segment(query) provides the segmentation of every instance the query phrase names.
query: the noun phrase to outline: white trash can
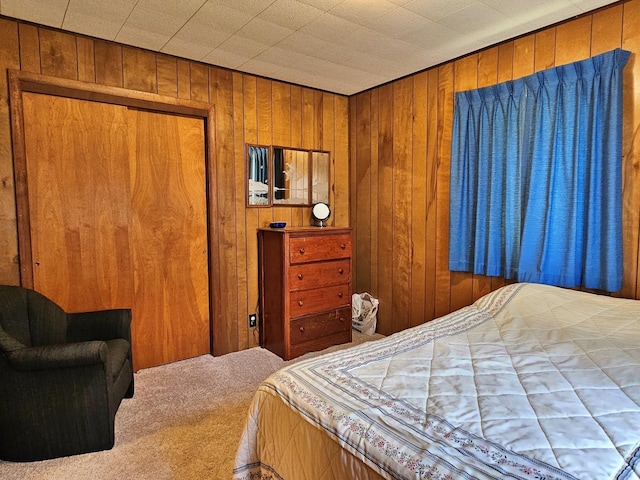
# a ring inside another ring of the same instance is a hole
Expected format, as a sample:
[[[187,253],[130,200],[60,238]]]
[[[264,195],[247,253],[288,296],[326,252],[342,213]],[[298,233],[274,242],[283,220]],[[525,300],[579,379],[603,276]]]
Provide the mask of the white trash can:
[[[367,292],[361,294],[355,293],[352,296],[352,328],[361,333],[367,335],[373,335],[376,330],[378,305],[379,305],[379,300],[373,297]]]

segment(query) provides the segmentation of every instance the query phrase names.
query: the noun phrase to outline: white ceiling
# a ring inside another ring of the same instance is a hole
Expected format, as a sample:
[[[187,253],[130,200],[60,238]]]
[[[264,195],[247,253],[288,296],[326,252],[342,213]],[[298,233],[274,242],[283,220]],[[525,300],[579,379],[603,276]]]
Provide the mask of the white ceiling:
[[[350,95],[491,45],[615,2],[615,0],[0,0],[0,14],[57,28],[237,70],[342,94]]]

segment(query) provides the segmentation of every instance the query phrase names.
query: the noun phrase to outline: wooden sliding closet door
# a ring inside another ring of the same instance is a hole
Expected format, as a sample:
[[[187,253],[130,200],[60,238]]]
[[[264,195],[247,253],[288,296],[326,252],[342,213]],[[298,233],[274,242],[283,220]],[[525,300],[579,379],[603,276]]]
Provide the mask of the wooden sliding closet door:
[[[123,106],[24,92],[23,101],[29,216],[35,289],[46,295],[70,312],[114,308],[131,308],[134,366],[136,370],[210,352],[204,119],[130,109]]]
[[[137,315],[144,318],[165,318],[164,322],[148,322],[135,324],[134,332],[139,346],[137,360],[142,367],[166,363],[210,352],[209,330],[208,275],[206,213],[204,120],[131,109],[130,116],[129,143],[131,164],[131,203],[132,219],[130,233],[133,250],[135,305]]]
[[[34,289],[46,295],[66,310],[71,312],[130,307],[132,303],[133,279],[129,238],[130,195],[129,184],[128,109],[124,107],[31,93],[23,93],[23,103],[32,253]]]

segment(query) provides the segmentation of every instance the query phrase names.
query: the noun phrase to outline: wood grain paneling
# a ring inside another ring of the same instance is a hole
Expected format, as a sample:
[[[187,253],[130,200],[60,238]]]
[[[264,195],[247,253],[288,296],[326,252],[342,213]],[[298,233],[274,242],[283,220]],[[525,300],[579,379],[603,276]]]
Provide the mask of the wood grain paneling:
[[[336,226],[349,226],[349,177],[348,98],[342,96],[244,74],[162,54],[156,54],[106,41],[61,32],[48,28],[0,18],[0,70],[9,68],[41,73],[41,65],[50,75],[143,92],[156,92],[166,96],[208,102],[215,107],[216,119],[213,148],[215,159],[209,167],[207,183],[209,208],[217,215],[207,219],[210,245],[210,289],[214,354],[219,355],[257,345],[257,332],[248,329],[247,314],[255,312],[258,303],[257,260],[257,227],[268,225],[276,215],[284,214],[292,225],[309,225],[310,217],[308,207],[285,207],[278,209],[245,207],[244,143],[273,144],[274,137],[295,147],[322,149],[330,145],[332,176],[332,220]],[[12,158],[9,111],[5,100],[0,105],[0,137],[8,140],[0,142],[0,164],[2,204],[0,208],[0,283],[20,284],[17,247]],[[6,94],[0,93],[0,99],[6,99]]]
[[[436,262],[436,274],[435,317],[441,316],[451,311],[451,275],[448,268],[449,217],[448,212],[449,193],[450,149],[452,131],[454,92],[454,71],[453,64],[449,63],[438,68],[437,113],[437,126],[435,140],[437,151],[436,189],[437,193],[436,200],[436,210],[437,214],[436,225],[436,243],[434,247]]]
[[[413,77],[413,106],[412,153],[413,158],[411,174],[411,188],[409,197],[412,199],[410,224],[411,230],[409,237],[411,252],[411,296],[410,300],[411,312],[409,319],[409,326],[414,326],[417,319],[425,318],[425,298],[427,294],[426,275],[427,199],[427,180],[428,160],[426,138],[427,140],[428,104],[427,92],[428,86],[427,73],[424,72]]]
[[[351,150],[352,174],[357,177],[351,182],[352,222],[355,237],[354,270],[356,289],[370,287],[373,294],[379,298],[378,331],[387,334],[405,327],[406,323],[416,325],[469,304],[482,295],[507,283],[505,279],[448,271],[449,171],[454,93],[525,76],[537,71],[578,60],[619,47],[635,52],[640,51],[640,0],[630,0],[466,56],[440,66],[350,97]],[[640,64],[634,52],[624,71],[623,198],[624,273],[623,288],[619,296],[640,299],[640,283],[638,279],[638,255],[640,216],[640,168]],[[409,272],[405,272],[407,234],[411,246]],[[413,124],[412,150],[407,148],[407,126]],[[413,81],[413,102],[408,101],[406,92],[408,81]],[[403,174],[410,164],[413,168],[409,179]],[[371,177],[371,181],[361,181],[364,172]],[[408,181],[413,183],[407,190],[403,184]],[[374,199],[378,202],[377,209],[372,208]],[[426,75],[426,94],[422,90]]]
[[[26,24],[18,24],[19,29],[20,53],[20,70],[36,73],[41,73],[40,52],[40,42],[38,28],[32,25]]]
[[[108,86],[123,87],[123,49],[120,45],[109,42],[96,40],[94,43],[95,61],[96,83],[103,84]]]
[[[259,301],[258,284],[258,256],[248,254],[250,252],[258,252],[257,230],[260,226],[259,219],[259,213],[262,209],[255,208],[245,209],[245,215],[246,249],[247,254],[246,269],[248,287],[247,302],[248,312],[253,312],[257,310]],[[256,77],[250,76],[243,76],[242,89],[242,94],[244,99],[243,106],[243,110],[244,142],[253,144],[258,143],[257,93],[257,81]],[[255,341],[253,331],[250,341]],[[241,200],[243,206],[245,202],[244,197]],[[244,157],[238,157],[235,158],[243,158],[243,165],[245,164]],[[242,154],[244,156],[244,147]]]
[[[91,83],[95,83],[95,54],[94,43],[92,39],[84,37],[76,37],[77,57],[78,73],[77,78],[79,80]]]
[[[315,142],[316,119],[315,121],[315,104],[314,91],[308,88],[302,88],[302,148],[309,149],[320,148]]]
[[[189,99],[191,98],[190,62],[186,60],[181,59],[177,59],[178,88],[178,98]]]
[[[378,164],[378,177],[372,181],[377,181],[378,203],[378,230],[372,234],[378,237],[378,243],[377,258],[372,258],[371,262],[377,262],[377,271],[379,280],[377,290],[380,302],[380,306],[378,315],[380,322],[379,332],[386,335],[393,332],[393,300],[394,286],[392,281],[393,275],[393,206],[394,202],[393,181],[394,170],[393,159],[393,86],[387,85],[380,88],[378,92],[378,121],[377,128],[379,132],[378,137],[378,156],[375,160]],[[358,262],[358,269],[363,268]],[[360,207],[358,213],[361,214]]]
[[[591,54],[591,36],[592,16],[585,16],[575,20],[561,24],[556,27],[556,38],[555,65],[561,65],[588,58]]]
[[[157,71],[157,94],[164,95],[173,97],[177,97],[178,82],[177,73],[177,63],[176,59],[165,55],[159,55],[156,57]]]
[[[273,117],[272,140],[275,145],[282,145],[287,146],[291,145],[291,89],[290,85],[280,82],[272,82],[272,87],[271,92],[273,109],[272,113]]]
[[[499,47],[497,79],[498,82],[502,82],[510,80],[513,78],[513,60],[514,46],[513,42],[507,42],[500,45]]]
[[[623,20],[623,6],[622,4],[594,13],[592,21],[591,50],[591,55],[596,55],[621,47]]]
[[[537,33],[533,36],[529,36],[528,38],[535,38],[535,52],[533,58],[535,71],[539,71],[553,67],[555,62],[555,52],[556,30],[555,28],[550,28]],[[527,64],[531,63],[531,55],[525,55],[520,57],[521,63],[523,58],[527,59]],[[524,73],[518,73],[517,77],[527,75]]]
[[[0,278],[9,283],[16,283],[19,277],[18,254],[18,245],[15,233],[16,225],[16,211],[13,162],[11,146],[11,128],[9,112],[9,99],[8,80],[6,75],[0,75]],[[0,64],[6,68],[20,69],[19,38],[19,32],[18,25],[14,22],[0,18]]]
[[[356,176],[357,154],[356,150],[357,140],[356,118],[358,117],[357,100],[357,96],[351,96],[348,101],[350,115],[349,116],[349,155],[354,161],[349,162],[349,188],[352,193],[357,191],[355,184],[357,175]],[[352,236],[356,238],[358,228],[357,223],[357,197],[353,197],[349,205],[349,212],[351,216]],[[357,291],[355,286],[359,280],[355,272],[359,270],[357,259],[354,254],[352,258],[352,266],[353,276],[352,280],[354,287],[354,291]],[[378,276],[370,274],[368,281],[372,280]],[[371,221],[376,215],[370,214]],[[361,276],[366,278],[366,274]]]
[[[517,39],[513,41],[514,49],[513,61],[514,69],[513,78],[517,78],[534,73],[535,59],[535,35],[529,35]],[[550,67],[554,65],[551,63]]]
[[[334,131],[334,148],[330,151],[331,157],[331,166],[333,173],[332,178],[333,182],[330,188],[333,195],[332,214],[333,218],[332,225],[337,226],[345,226],[349,225],[350,219],[349,198],[350,200],[349,179],[349,169],[350,157],[349,159],[348,110],[349,106],[347,97],[337,95],[333,95],[334,103],[333,115]]]
[[[334,152],[330,157],[335,157],[335,125],[336,127],[335,116],[335,95],[329,94],[324,94],[322,105],[322,128],[321,149],[330,152]],[[335,184],[335,165],[329,165],[330,169],[329,174],[331,177],[330,184]],[[330,205],[335,205],[335,189],[331,189],[329,192],[329,196],[328,200]],[[333,225],[335,224],[335,211],[330,223]],[[330,158],[330,162],[333,164],[335,158]]]
[[[209,91],[209,68],[205,65],[193,62],[190,62],[190,91],[191,99],[206,102],[210,102]],[[215,88],[215,81],[212,87]]]
[[[211,69],[210,75],[211,85],[211,98],[216,107],[216,124],[218,128],[218,136],[216,140],[216,184],[218,188],[215,194],[217,203],[218,215],[217,223],[214,227],[217,231],[218,245],[213,245],[218,251],[220,262],[218,273],[219,302],[227,307],[223,310],[226,316],[217,318],[218,327],[214,333],[214,351],[228,344],[237,344],[239,340],[238,324],[237,320],[238,316],[237,262],[236,215],[235,165],[234,156],[233,93],[232,72],[227,70]]]
[[[158,69],[156,61],[156,54],[138,49],[129,47],[123,48],[123,80],[124,88],[133,90],[144,91],[152,93],[157,93],[157,83]]]
[[[392,158],[393,166],[392,186],[394,198],[391,219],[393,233],[391,262],[392,275],[391,279],[394,287],[391,305],[393,310],[392,323],[393,331],[403,330],[410,326],[410,317],[398,313],[410,311],[411,303],[412,252],[411,245],[412,241],[411,236],[412,188],[413,151],[412,145],[413,107],[413,80],[410,76],[396,83],[393,90],[393,139],[392,146],[393,154]]]
[[[53,76],[70,79],[77,79],[77,65],[76,40],[74,35],[57,31],[47,30],[41,30],[39,36],[40,40],[41,58],[41,73]]]
[[[371,290],[370,282],[371,274],[370,267],[372,263],[370,244],[371,234],[371,216],[370,212],[371,196],[371,167],[372,163],[371,154],[371,125],[370,120],[371,98],[369,93],[358,96],[355,108],[358,113],[354,118],[360,119],[354,128],[355,136],[354,143],[355,147],[354,178],[354,188],[357,193],[353,198],[354,205],[353,220],[355,224],[354,235],[355,242],[359,245],[354,260],[358,273],[355,277],[354,289],[357,293]]]
[[[236,272],[238,307],[237,318],[248,318],[249,312],[255,312],[255,308],[249,308],[249,284],[248,273],[247,234],[246,228],[237,228],[238,225],[242,226],[246,225],[246,202],[243,194],[245,187],[245,162],[234,162],[235,196],[235,221],[236,227],[234,231],[236,238],[236,249],[237,259]],[[233,129],[235,133],[243,130],[243,75],[234,71],[233,76]],[[236,322],[238,330],[238,349],[244,349],[256,346],[258,342],[257,335],[252,335],[247,322]],[[239,135],[234,135],[234,158],[243,158],[245,150],[244,139]]]
[[[438,104],[439,80],[437,68],[427,72],[427,101],[426,106],[427,112],[426,139],[426,157],[427,169],[424,187],[426,204],[425,233],[425,314],[424,319],[433,319],[435,315],[436,295],[436,272],[437,262],[435,245],[437,244],[437,187],[438,165],[438,149],[437,142],[432,139],[438,138]],[[415,325],[421,323],[421,318],[411,319],[411,324]],[[416,184],[414,188],[420,186]]]

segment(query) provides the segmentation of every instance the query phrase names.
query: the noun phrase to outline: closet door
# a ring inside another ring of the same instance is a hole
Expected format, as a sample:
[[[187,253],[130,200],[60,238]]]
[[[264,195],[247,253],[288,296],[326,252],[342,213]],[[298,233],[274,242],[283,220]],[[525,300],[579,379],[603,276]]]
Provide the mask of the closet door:
[[[136,110],[121,106],[24,92],[23,101],[29,216],[35,289],[48,296],[69,312],[131,307],[134,366],[136,370],[210,352],[207,232],[205,176],[204,119]]]
[[[143,318],[164,318],[163,322],[140,322],[134,324],[134,332],[138,346],[136,362],[142,368],[200,355],[210,351],[209,330],[207,223],[205,177],[205,159],[204,119],[194,118],[131,109],[129,122],[132,126],[129,130],[131,190],[131,216],[130,236],[132,247],[134,271],[134,302],[136,316]]]
[[[124,107],[47,95],[24,93],[23,102],[31,242],[32,250],[34,289],[49,297],[69,312],[131,307],[133,295],[133,276],[129,238],[130,194],[129,183],[128,109]]]

